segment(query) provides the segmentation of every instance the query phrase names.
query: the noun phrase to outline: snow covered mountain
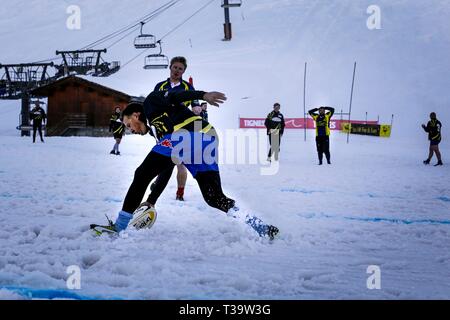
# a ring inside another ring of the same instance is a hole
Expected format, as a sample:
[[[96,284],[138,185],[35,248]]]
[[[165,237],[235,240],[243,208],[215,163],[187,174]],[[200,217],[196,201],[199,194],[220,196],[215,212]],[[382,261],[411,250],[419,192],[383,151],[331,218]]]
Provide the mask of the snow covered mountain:
[[[372,1],[296,0],[273,1],[269,0],[245,0],[241,7],[230,10],[233,33],[233,41],[223,42],[223,11],[219,1],[182,0],[147,24],[144,30],[163,39],[163,51],[167,56],[183,55],[188,58],[187,78],[192,75],[197,88],[224,91],[230,99],[222,112],[213,112],[214,123],[226,127],[236,127],[238,116],[264,116],[275,101],[279,101],[286,116],[301,117],[303,113],[303,64],[308,61],[307,90],[306,102],[307,108],[319,105],[330,105],[347,112],[349,105],[353,63],[358,62],[352,112],[355,119],[364,119],[366,111],[370,120],[379,117],[382,123],[390,123],[392,113],[395,117],[394,136],[415,137],[421,136],[420,125],[433,109],[443,121],[445,134],[450,99],[448,94],[450,62],[447,56],[450,49],[449,21],[450,6],[447,0],[420,1],[382,0],[375,2],[380,10],[380,29],[368,29],[367,22],[373,14],[367,13]],[[55,57],[55,51],[81,48],[109,33],[128,25],[164,4],[168,0],[138,1],[123,3],[110,0],[94,1],[83,0],[69,1],[50,0],[18,1],[5,0],[0,9],[0,37],[3,44],[0,59],[1,63],[28,62]],[[102,82],[133,95],[146,95],[156,82],[167,76],[167,70],[143,70],[144,55],[126,65],[121,71]],[[124,65],[139,53],[132,45],[136,31],[110,48],[106,56],[110,60],[120,60]],[[78,5],[81,11],[81,30],[69,30],[65,24],[70,16],[66,11],[70,5]],[[208,2],[206,7],[177,29],[173,30]],[[13,103],[1,101],[2,108]]]
[[[255,235],[244,226],[205,204],[194,179],[188,179],[184,203],[173,200],[177,186],[174,176],[157,204],[158,220],[150,231],[129,230],[116,239],[92,237],[88,224],[105,221],[105,214],[115,219],[134,173],[154,143],[150,136],[125,136],[121,147],[122,157],[111,156],[112,138],[48,137],[45,144],[33,143],[16,130],[21,102],[0,100],[0,299],[48,298],[50,289],[91,298],[157,299],[379,299],[450,298],[450,255],[447,248],[450,238],[450,166],[446,163],[449,153],[449,95],[450,3],[446,0],[419,1],[380,0],[375,3],[381,10],[381,29],[370,30],[367,25],[369,1],[243,0],[242,7],[230,9],[233,26],[233,41],[223,41],[223,12],[219,0],[214,1],[173,32],[174,29],[210,1],[182,0],[147,24],[145,29],[163,39],[163,51],[168,56],[184,55],[189,60],[185,78],[192,76],[197,89],[225,91],[229,99],[218,111],[210,107],[210,120],[217,129],[236,129],[238,116],[264,117],[278,100],[286,117],[303,116],[303,66],[308,61],[307,108],[327,104],[344,110],[348,109],[353,62],[357,63],[353,119],[376,118],[387,124],[395,113],[393,135],[388,139],[352,135],[348,145],[344,134],[334,131],[331,136],[332,166],[317,166],[313,131],[309,131],[305,143],[302,132],[288,129],[282,141],[279,171],[274,175],[261,175],[261,169],[268,166],[264,157],[255,164],[221,163],[221,176],[225,193],[238,200],[239,205],[281,228],[281,237],[272,243]],[[0,9],[0,63],[31,62],[55,57],[55,51],[80,48],[129,24],[168,1],[158,0],[115,1],[111,0],[3,0]],[[158,81],[168,76],[168,70],[143,70],[144,55],[127,64],[138,52],[133,46],[134,33],[108,49],[107,60],[120,60],[125,68],[107,79],[92,79],[132,95],[146,95]],[[423,166],[429,144],[420,124],[426,122],[431,111],[435,111],[443,124],[443,167]],[[66,26],[70,4],[81,8],[81,30],[69,30]],[[81,269],[81,290],[67,290],[68,267],[77,266]],[[381,269],[381,290],[372,290],[367,287],[370,265]],[[252,144],[245,151],[252,155],[262,151]]]

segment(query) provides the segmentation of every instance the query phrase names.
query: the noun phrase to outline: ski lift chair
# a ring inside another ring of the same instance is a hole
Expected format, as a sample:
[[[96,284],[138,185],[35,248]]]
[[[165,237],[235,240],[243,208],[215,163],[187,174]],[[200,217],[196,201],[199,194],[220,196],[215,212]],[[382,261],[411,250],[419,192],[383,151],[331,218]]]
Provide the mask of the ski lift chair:
[[[150,34],[143,34],[143,28],[144,22],[141,22],[141,28],[140,35],[136,37],[134,41],[134,45],[136,49],[141,49],[156,48],[156,37]]]
[[[169,64],[169,60],[167,56],[160,54],[151,54],[147,56],[146,55],[144,69],[165,69],[167,68]]]

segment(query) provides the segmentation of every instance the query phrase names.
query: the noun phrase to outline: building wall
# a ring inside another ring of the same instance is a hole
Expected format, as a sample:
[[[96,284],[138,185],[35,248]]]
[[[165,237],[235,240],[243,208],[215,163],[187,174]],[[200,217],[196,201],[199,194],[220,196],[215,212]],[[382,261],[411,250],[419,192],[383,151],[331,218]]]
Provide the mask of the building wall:
[[[48,98],[48,127],[56,126],[66,115],[73,113],[78,114],[88,114],[87,127],[108,127],[110,118],[116,106],[120,106],[123,111],[128,102],[116,96],[104,94],[84,85],[76,84],[70,84],[63,87],[59,87],[52,90]]]

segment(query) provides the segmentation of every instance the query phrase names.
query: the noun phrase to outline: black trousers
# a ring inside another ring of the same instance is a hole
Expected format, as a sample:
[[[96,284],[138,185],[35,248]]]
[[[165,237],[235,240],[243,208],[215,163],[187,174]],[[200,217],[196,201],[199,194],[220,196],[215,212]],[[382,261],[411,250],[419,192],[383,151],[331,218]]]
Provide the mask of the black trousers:
[[[157,201],[160,196],[166,187],[172,175],[174,168],[174,166],[171,167],[167,169],[166,169],[160,173],[157,177],[155,181],[152,185],[151,192],[147,200],[149,202],[152,204],[156,204]]]
[[[268,156],[270,158],[273,152],[276,160],[278,159],[278,157],[280,150],[281,138],[281,134],[270,134],[268,135],[269,139],[269,142],[270,146]],[[272,145],[272,141],[274,142]]]
[[[327,161],[330,161],[329,141],[329,136],[316,136],[316,144],[318,155],[319,161],[322,162],[323,158],[323,154],[325,154]]]
[[[131,213],[135,211],[140,204],[148,186],[153,179],[158,175],[167,170],[173,169],[174,165],[175,165],[170,157],[164,156],[156,152],[152,151],[147,156],[141,165],[135,170],[134,178],[125,198],[122,210]],[[197,181],[204,199],[207,204],[222,211],[227,212],[230,208],[234,207],[235,201],[225,196],[222,190],[219,171],[206,171],[204,172],[200,172],[194,177]]]
[[[33,142],[35,142],[36,136],[36,132],[38,129],[40,137],[41,141],[43,141],[42,130],[42,122],[40,121],[34,120],[33,123]]]

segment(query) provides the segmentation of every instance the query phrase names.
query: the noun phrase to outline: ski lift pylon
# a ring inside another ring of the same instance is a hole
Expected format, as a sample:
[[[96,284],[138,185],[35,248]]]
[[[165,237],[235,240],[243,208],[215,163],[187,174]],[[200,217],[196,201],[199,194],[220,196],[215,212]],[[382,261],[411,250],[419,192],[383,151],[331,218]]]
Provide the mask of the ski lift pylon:
[[[148,34],[143,34],[143,27],[145,23],[141,21],[141,28],[140,35],[136,37],[134,41],[134,45],[136,49],[141,49],[156,48],[156,39],[154,35]]]
[[[240,7],[242,3],[242,1],[240,0],[232,0],[224,1],[222,0],[222,2],[221,7],[225,8],[236,7]]]

